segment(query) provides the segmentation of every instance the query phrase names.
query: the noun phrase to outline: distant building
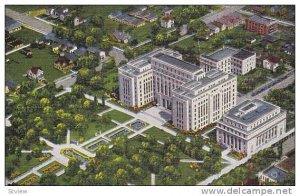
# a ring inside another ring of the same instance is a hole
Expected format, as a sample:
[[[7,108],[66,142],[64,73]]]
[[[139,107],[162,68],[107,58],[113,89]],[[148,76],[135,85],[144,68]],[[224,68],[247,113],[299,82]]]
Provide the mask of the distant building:
[[[210,31],[211,36],[212,35],[216,34],[220,32],[220,28],[216,26],[212,23],[208,23],[207,26]]]
[[[110,14],[109,14],[108,18],[109,18],[113,20],[121,23],[124,24],[135,27],[140,27],[144,25],[145,25],[145,24],[144,20],[130,16],[127,14],[125,14],[121,12],[114,12]]]
[[[213,22],[212,23],[212,24],[220,29],[220,31],[222,31],[226,30],[227,27],[226,24],[223,23],[219,21],[215,21]]]
[[[259,150],[263,149],[266,144],[275,139],[281,138],[286,131],[286,111],[282,110],[280,107],[264,101],[257,99],[244,101],[240,104],[227,112],[218,123],[216,128],[217,132],[217,142],[221,145],[225,146],[235,151],[240,152],[247,154],[254,154]]]
[[[168,6],[165,6],[162,11],[162,15],[165,16],[171,16],[171,12],[174,10],[170,7]]]
[[[113,35],[117,41],[118,42],[124,43],[128,43],[132,38],[130,35],[124,32],[116,31],[115,32],[114,30]]]
[[[87,22],[87,19],[84,19],[79,17],[75,17],[74,20],[74,26],[77,26],[86,22]]]
[[[45,80],[44,75],[44,73],[42,69],[40,68],[42,67],[33,67],[27,71],[27,77],[35,81],[36,82],[40,82]]]
[[[130,12],[129,15],[131,15],[137,18],[143,19],[144,20],[148,22],[153,22],[157,20],[157,16],[154,14],[150,12],[144,10],[147,10],[143,7],[139,7],[141,8],[138,8]]]
[[[272,71],[272,72],[276,72],[277,68],[279,67],[280,59],[278,57],[272,56],[268,56],[267,58],[263,60],[263,66],[264,68]]]
[[[277,30],[277,22],[269,19],[267,19],[257,15],[253,15],[245,20],[245,29],[250,30],[248,31],[256,32],[262,35],[265,35],[273,32]]]
[[[88,46],[87,51],[94,54],[101,60],[105,58],[106,56],[105,51],[102,51],[96,47],[89,47]]]
[[[10,19],[6,18],[5,21],[5,31],[9,32],[7,33],[12,33],[18,31],[22,29],[22,25],[18,22],[12,19]]]
[[[163,17],[161,20],[161,24],[160,22],[161,26],[161,27],[166,28],[173,28],[174,26],[174,19],[173,21],[172,17],[168,16]]]

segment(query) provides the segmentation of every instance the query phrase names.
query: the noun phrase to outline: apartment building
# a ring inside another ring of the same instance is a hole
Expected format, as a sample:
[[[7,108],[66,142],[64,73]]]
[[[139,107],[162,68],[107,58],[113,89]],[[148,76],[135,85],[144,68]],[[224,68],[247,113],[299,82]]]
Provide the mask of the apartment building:
[[[206,72],[212,69],[217,69],[224,72],[228,73],[232,73],[238,75],[243,75],[256,68],[256,53],[245,50],[244,49],[240,50],[234,48],[226,47],[225,47],[208,54],[200,56],[200,65],[205,71]]]
[[[214,69],[204,73],[199,74],[197,79],[186,83],[177,88],[172,91],[172,117],[173,125],[181,129],[186,130],[195,130],[203,128],[207,125],[218,121],[222,116],[225,113],[236,105],[237,84],[237,80],[236,76]]]
[[[256,152],[266,144],[274,139],[282,136],[286,131],[286,111],[282,110],[280,107],[264,101],[257,99],[251,100],[253,101],[248,100],[244,102],[230,110],[220,119],[216,128],[217,132],[217,139],[218,143],[236,151],[248,154],[252,154]]]
[[[273,32],[277,30],[277,22],[273,20],[264,18],[260,16],[257,15],[253,15],[245,20],[245,29],[250,30],[248,31],[256,32],[262,35],[265,35]]]

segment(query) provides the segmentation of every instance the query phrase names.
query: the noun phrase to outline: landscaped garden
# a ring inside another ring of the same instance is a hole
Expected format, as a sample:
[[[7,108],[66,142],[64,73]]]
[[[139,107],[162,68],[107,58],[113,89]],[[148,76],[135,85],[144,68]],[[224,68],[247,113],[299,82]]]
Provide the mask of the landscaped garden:
[[[31,174],[29,175],[17,183],[19,185],[23,186],[27,186],[38,185],[39,181],[40,181],[40,177],[35,174]]]
[[[34,167],[49,159],[52,156],[49,154],[33,154],[33,155],[29,153],[21,153],[17,152],[17,154],[9,154],[11,155],[5,157],[5,169],[6,175],[9,179],[13,179],[22,174],[30,170]]]
[[[64,167],[64,166],[58,162],[56,161],[55,161],[51,163],[50,164],[45,166],[38,171],[43,174],[54,173],[54,175],[56,171],[57,172],[65,168]]]

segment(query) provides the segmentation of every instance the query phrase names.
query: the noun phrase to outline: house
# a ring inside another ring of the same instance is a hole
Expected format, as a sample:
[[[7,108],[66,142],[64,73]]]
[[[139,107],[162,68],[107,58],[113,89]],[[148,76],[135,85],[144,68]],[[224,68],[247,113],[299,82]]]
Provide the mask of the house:
[[[11,91],[16,91],[20,86],[17,82],[10,80],[9,81],[5,81],[5,93],[9,93]]]
[[[281,50],[280,51],[285,53],[289,55],[291,55],[295,53],[295,44],[285,43],[281,46]]]
[[[122,12],[118,11],[119,12],[114,12],[110,14],[109,14],[108,18],[109,18],[120,23],[128,25],[134,27],[140,27],[144,25],[145,25],[145,24],[144,20],[130,16],[127,14],[123,14]]]
[[[57,15],[59,19],[59,20],[64,21],[66,17],[70,16],[72,14],[69,13],[69,9],[67,8],[59,8],[55,10],[55,15]]]
[[[269,41],[267,42],[273,43],[279,40],[280,38],[274,35],[269,34],[264,36],[264,40]]]
[[[86,22],[87,22],[87,19],[84,19],[79,17],[75,17],[74,20],[74,26],[77,26]]]
[[[53,52],[53,53],[58,54],[58,53],[60,49],[61,45],[62,44],[58,43],[55,42],[51,44],[51,48]]]
[[[78,49],[74,51],[74,53],[77,57],[84,56],[88,53],[87,52],[86,48],[82,47],[78,48]]]
[[[220,29],[220,31],[223,31],[227,29],[225,28],[227,28],[225,24],[218,21],[213,21],[212,24]]]
[[[14,40],[9,42],[8,45],[9,46],[15,49],[19,48],[23,46],[23,42],[20,40],[13,38]]]
[[[5,20],[5,31],[8,31],[6,32],[11,33],[21,30],[22,26],[20,23],[12,19],[6,17]]]
[[[212,23],[208,23],[207,26],[210,31],[210,35],[212,35],[216,34],[220,32],[220,28],[216,26]]]
[[[42,69],[40,68],[42,67],[33,67],[27,71],[27,77],[35,81],[36,82],[40,82],[45,80],[44,75],[44,73]]]
[[[179,31],[180,36],[183,36],[187,34],[188,30],[188,25],[186,24],[182,25],[180,28],[180,33]]]
[[[276,70],[279,66],[280,60],[278,57],[270,56],[267,57],[267,58],[263,60],[263,67],[266,69],[268,69],[274,72],[276,72]]]
[[[32,57],[32,51],[29,49],[25,48],[21,50],[21,54],[25,55],[27,57]]]
[[[67,72],[75,66],[75,62],[77,58],[73,53],[65,53],[63,52],[59,54],[59,57],[57,61],[56,60],[54,64],[54,68],[55,68],[65,73]]]
[[[101,60],[105,58],[106,56],[105,51],[101,51],[101,50],[95,47],[89,47],[88,46],[87,51],[94,54]]]
[[[113,35],[117,41],[118,42],[123,43],[127,43],[133,38],[128,34],[124,32],[116,31],[112,33],[114,34]]]
[[[170,7],[168,6],[165,6],[162,11],[162,15],[165,16],[171,16],[171,12],[174,10]]]
[[[171,16],[164,16],[161,20],[161,27],[166,28],[173,28],[174,26],[174,21]]]

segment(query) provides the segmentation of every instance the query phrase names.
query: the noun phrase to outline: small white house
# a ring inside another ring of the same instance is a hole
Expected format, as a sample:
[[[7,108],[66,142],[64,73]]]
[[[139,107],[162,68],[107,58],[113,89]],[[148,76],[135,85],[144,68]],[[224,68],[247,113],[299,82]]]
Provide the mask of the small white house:
[[[31,69],[27,71],[27,77],[35,81],[36,82],[40,82],[45,80],[44,75],[44,73],[42,69],[40,68],[42,67],[32,67]]]
[[[276,57],[272,56],[269,56],[269,57],[263,60],[263,67],[266,69],[268,69],[274,72],[276,72],[276,70],[279,66],[280,59]]]
[[[170,16],[166,16],[162,18],[161,21],[161,27],[166,28],[173,28],[174,26],[174,21]]]

